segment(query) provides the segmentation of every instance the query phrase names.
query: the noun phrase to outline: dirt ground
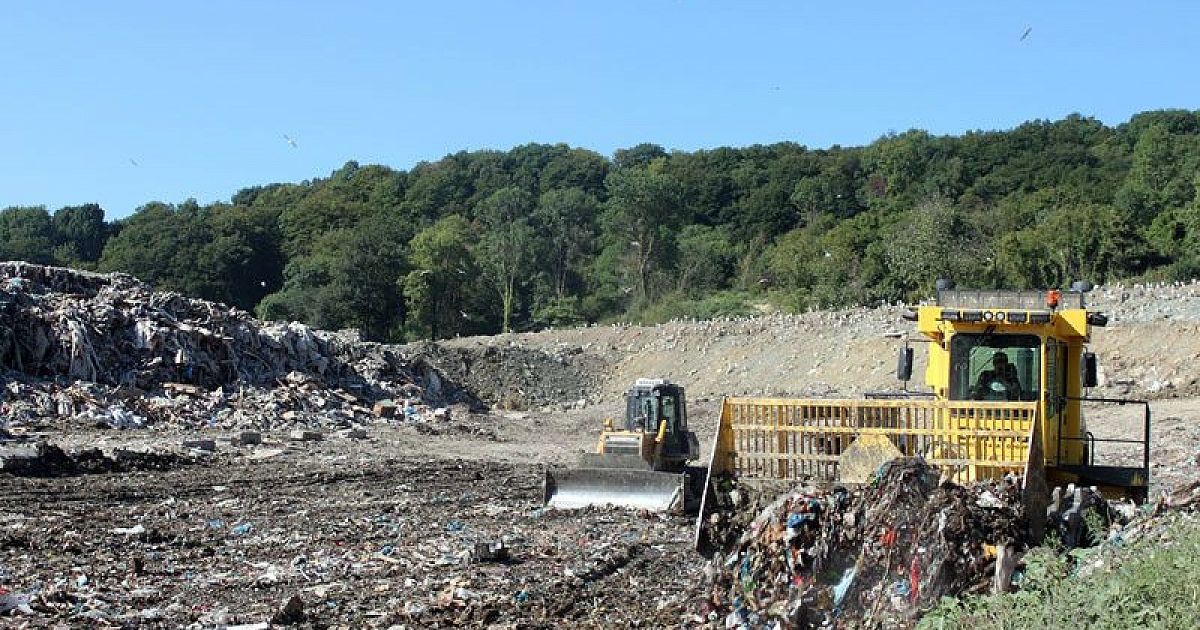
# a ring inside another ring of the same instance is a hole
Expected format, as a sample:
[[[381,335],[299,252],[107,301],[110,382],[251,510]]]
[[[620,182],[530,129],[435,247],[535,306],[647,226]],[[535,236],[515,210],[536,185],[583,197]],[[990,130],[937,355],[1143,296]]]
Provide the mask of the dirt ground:
[[[49,478],[2,478],[0,496],[0,560],[7,592],[38,594],[30,604],[34,614],[0,621],[30,627],[211,627],[269,622],[293,595],[301,600],[300,614],[275,620],[300,622],[307,627],[434,627],[490,625],[494,627],[658,627],[695,624],[690,599],[700,577],[700,558],[690,552],[692,526],[686,518],[616,511],[546,512],[540,509],[542,462],[564,460],[571,448],[550,442],[531,446],[476,437],[418,435],[409,427],[378,426],[367,441],[333,440],[289,445],[272,443],[246,448],[220,447],[216,455],[169,471]],[[124,434],[112,436],[77,435],[64,442],[141,446],[158,440]],[[475,554],[476,544],[500,543],[507,558],[488,560]],[[563,420],[544,422],[562,436]]]
[[[568,464],[589,447],[602,418],[620,407],[612,403],[562,412],[507,412],[463,418],[435,435],[408,425],[372,424],[364,441],[331,436],[320,442],[288,442],[285,435],[265,434],[264,445],[230,446],[227,434],[89,430],[55,436],[65,448],[178,450],[182,439],[217,438],[217,452],[168,471],[39,478],[0,477],[0,570],[8,593],[37,593],[30,605],[34,613],[0,620],[16,627],[213,627],[296,621],[303,627],[700,627],[704,561],[690,550],[694,524],[687,518],[616,511],[547,512],[540,509],[543,467]],[[1153,456],[1156,487],[1196,477],[1200,399],[1158,401]],[[1138,408],[1091,409],[1089,427],[1138,426],[1141,417]],[[708,448],[715,422],[715,400],[692,407],[693,424]],[[508,558],[490,562],[474,555],[476,543],[501,543]],[[299,615],[279,616],[291,597],[299,597]]]

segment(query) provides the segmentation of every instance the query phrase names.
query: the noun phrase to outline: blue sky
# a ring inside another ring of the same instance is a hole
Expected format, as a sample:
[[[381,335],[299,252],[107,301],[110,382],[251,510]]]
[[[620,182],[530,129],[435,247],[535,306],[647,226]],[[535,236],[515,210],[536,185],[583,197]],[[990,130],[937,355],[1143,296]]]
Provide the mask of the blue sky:
[[[1023,121],[1081,112],[1115,125],[1148,108],[1200,108],[1200,2],[858,2],[836,3],[670,0],[559,2],[30,2],[7,0],[0,10],[0,206],[100,203],[113,219],[148,201],[225,200],[243,186],[323,177],[349,160],[402,168],[464,149],[505,149],[528,142],[563,142],[605,153],[646,141],[684,150],[791,140],[815,147],[865,144],[889,131],[923,128],[939,134],[1011,127]]]

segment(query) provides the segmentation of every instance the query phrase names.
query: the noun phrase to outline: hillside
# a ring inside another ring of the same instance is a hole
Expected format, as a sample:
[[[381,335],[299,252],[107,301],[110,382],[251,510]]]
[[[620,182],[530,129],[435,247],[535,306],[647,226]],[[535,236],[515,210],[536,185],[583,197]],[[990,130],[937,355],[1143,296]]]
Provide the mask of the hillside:
[[[616,396],[637,377],[651,375],[667,377],[686,386],[693,397],[712,398],[735,394],[777,395],[858,395],[864,392],[896,390],[900,385],[893,375],[900,341],[891,335],[914,332],[913,324],[902,320],[903,305],[702,321],[675,321],[651,326],[611,325],[448,340],[437,344],[448,348],[497,353],[516,348],[565,357],[589,374],[587,380],[599,389],[583,396],[592,400]],[[1160,398],[1200,395],[1200,282],[1170,284],[1100,287],[1087,296],[1089,307],[1110,314],[1109,326],[1095,329],[1091,346],[1101,362],[1100,395]],[[921,388],[923,357],[919,351],[912,389]]]

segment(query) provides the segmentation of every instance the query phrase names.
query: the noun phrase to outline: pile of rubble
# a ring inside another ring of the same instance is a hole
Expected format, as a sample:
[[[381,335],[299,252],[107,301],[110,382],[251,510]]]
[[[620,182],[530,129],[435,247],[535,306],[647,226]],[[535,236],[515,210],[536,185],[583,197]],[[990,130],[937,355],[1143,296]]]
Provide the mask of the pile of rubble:
[[[0,472],[27,477],[52,477],[136,471],[166,471],[181,465],[195,463],[193,459],[170,452],[147,452],[123,449],[115,449],[110,456],[97,448],[86,449],[70,454],[57,445],[41,442],[23,452],[0,452]]]
[[[468,346],[425,342],[404,346],[405,355],[437,367],[440,373],[500,409],[523,410],[570,407],[580,408],[597,401],[605,380],[596,375],[606,374],[605,363],[598,355],[585,353],[579,345],[560,344],[547,348],[530,348],[502,337],[484,341],[480,340]]]
[[[728,551],[715,555],[707,571],[710,589],[702,606],[709,619],[731,628],[818,627],[906,628],[914,624],[919,615],[944,597],[1009,585],[1017,554],[1027,545],[1027,531],[1018,484],[1012,479],[964,487],[940,480],[936,471],[917,458],[898,459],[880,469],[876,482],[852,493],[841,487],[827,492],[808,487],[785,495],[759,512]]]
[[[174,426],[270,429],[296,425],[345,427],[370,418],[377,404],[409,411],[401,419],[434,419],[434,410],[458,403],[476,409],[483,403],[444,378],[427,361],[409,359],[393,347],[360,342],[355,334],[317,331],[299,323],[263,323],[236,308],[166,292],[155,292],[129,275],[101,274],[15,262],[0,263],[0,362],[4,387],[0,391],[0,413],[12,427],[36,428],[62,420],[130,429],[163,422]]]

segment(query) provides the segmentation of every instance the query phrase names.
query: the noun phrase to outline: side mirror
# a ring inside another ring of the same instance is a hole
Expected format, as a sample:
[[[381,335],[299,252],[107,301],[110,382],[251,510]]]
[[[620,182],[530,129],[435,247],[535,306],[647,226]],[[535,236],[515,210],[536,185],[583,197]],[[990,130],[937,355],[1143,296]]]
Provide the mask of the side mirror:
[[[897,366],[897,378],[902,381],[907,381],[911,379],[913,367],[913,358],[914,354],[912,348],[907,346],[900,349]]]
[[[1098,364],[1096,355],[1092,352],[1085,352],[1082,356],[1083,380],[1083,387],[1088,388],[1095,388],[1098,384]]]

